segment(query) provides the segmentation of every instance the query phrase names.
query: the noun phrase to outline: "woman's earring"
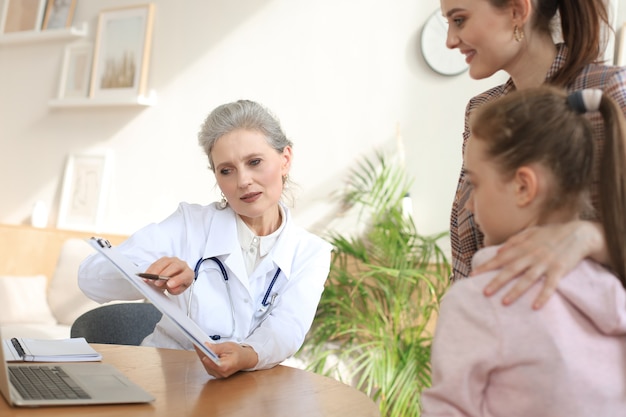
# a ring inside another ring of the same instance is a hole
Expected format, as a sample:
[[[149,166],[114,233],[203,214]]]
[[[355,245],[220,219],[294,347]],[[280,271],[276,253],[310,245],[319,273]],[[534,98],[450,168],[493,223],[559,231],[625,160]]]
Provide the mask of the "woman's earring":
[[[221,209],[225,209],[227,207],[228,203],[228,202],[225,197],[223,193],[221,193],[222,200],[218,203],[219,208]]]
[[[514,40],[515,38],[516,42],[519,42],[524,39],[524,33],[522,29],[521,29],[516,25],[515,24],[514,31]]]

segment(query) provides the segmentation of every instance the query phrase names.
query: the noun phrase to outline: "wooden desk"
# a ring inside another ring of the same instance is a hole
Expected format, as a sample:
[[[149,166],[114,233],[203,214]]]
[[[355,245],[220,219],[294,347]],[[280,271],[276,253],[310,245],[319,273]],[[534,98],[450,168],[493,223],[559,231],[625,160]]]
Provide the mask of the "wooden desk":
[[[95,344],[94,348],[103,355],[103,362],[112,364],[129,378],[156,397],[156,401],[148,404],[68,407],[49,407],[33,409],[9,407],[4,400],[0,400],[0,417],[44,416],[48,417],[65,416],[108,416],[118,417],[131,416],[135,417],[150,416],[177,417],[200,416],[285,417],[380,416],[378,409],[372,400],[358,390],[327,377],[286,366],[278,366],[269,370],[239,373],[224,380],[210,380],[194,352],[143,347]]]

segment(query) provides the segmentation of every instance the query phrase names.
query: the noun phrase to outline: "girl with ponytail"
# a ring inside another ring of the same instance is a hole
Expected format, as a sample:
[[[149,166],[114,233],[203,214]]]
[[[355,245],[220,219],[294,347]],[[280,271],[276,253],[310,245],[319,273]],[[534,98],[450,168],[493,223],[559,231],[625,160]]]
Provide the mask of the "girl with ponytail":
[[[432,348],[432,387],[422,394],[422,416],[623,416],[626,408],[626,219],[626,123],[618,103],[597,88],[568,93],[555,87],[542,86],[513,92],[480,108],[470,119],[471,137],[466,146],[464,163],[471,190],[466,205],[484,236],[485,246],[473,256],[473,266],[477,267],[493,258],[506,241],[530,228],[578,221],[584,217],[595,215],[605,236],[611,269],[590,259],[582,260],[559,281],[554,294],[540,310],[532,310],[529,305],[542,289],[544,283],[536,282],[521,297],[521,301],[504,307],[499,296],[483,297],[483,289],[499,271],[488,271],[454,284],[443,298]],[[596,214],[590,202],[591,173],[597,162],[601,170],[600,203]],[[599,117],[604,125],[605,141],[601,151],[594,146],[590,115]],[[512,280],[504,288],[508,290],[515,284]]]

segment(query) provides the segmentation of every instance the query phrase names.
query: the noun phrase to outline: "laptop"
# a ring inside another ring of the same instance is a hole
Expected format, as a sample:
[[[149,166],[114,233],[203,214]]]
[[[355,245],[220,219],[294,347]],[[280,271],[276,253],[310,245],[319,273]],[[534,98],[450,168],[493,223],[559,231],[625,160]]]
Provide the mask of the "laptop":
[[[22,406],[31,407],[106,404],[147,403],[156,399],[127,378],[119,371],[109,364],[95,363],[6,363],[4,355],[4,350],[0,348],[0,358],[2,366],[0,373],[0,391],[10,406]],[[42,382],[32,384],[27,381],[33,378]],[[0,331],[0,341],[2,336]]]

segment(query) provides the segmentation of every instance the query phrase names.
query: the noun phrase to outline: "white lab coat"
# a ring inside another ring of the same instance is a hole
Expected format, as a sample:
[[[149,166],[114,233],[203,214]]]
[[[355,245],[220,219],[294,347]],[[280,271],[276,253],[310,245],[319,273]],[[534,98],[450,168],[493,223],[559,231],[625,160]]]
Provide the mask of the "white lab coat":
[[[272,367],[294,354],[301,346],[313,320],[329,271],[331,247],[329,243],[295,225],[285,206],[286,219],[285,228],[268,254],[248,277],[237,233],[236,214],[229,207],[221,211],[215,203],[207,206],[181,203],[176,211],[162,222],[144,227],[118,246],[118,250],[144,270],[160,257],[168,256],[183,259],[192,270],[199,259],[215,256],[221,260],[227,270],[235,313],[235,331],[232,338],[223,337],[219,342],[230,341],[248,344],[258,353],[259,361],[254,370]],[[224,280],[217,263],[207,259],[202,265],[192,294],[190,317],[209,335],[229,336],[232,331],[232,315]],[[103,256],[94,254],[81,263],[78,275],[79,286],[88,297],[100,303],[116,300],[134,300],[142,297]],[[192,344],[164,317],[157,325],[154,332],[143,341],[142,345],[180,349],[193,349]],[[261,302],[278,267],[282,270],[271,292],[277,294],[274,302],[264,314]],[[168,294],[183,311],[188,311],[188,303],[191,290],[176,296]]]

